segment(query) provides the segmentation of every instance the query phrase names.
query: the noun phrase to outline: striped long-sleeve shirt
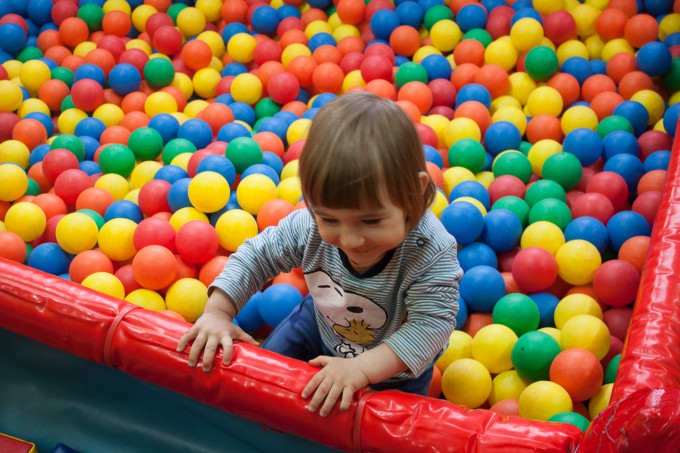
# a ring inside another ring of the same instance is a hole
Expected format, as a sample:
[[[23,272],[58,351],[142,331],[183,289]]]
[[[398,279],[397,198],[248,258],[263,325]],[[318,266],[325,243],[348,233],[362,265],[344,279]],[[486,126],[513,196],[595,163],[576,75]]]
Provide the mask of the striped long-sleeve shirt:
[[[246,242],[231,256],[224,269],[211,286],[219,288],[229,295],[240,310],[252,295],[262,288],[265,282],[279,274],[301,266],[315,306],[316,318],[324,345],[338,357],[352,357],[386,342],[408,367],[407,371],[398,375],[394,379],[412,379],[431,367],[447,342],[454,327],[458,306],[458,283],[463,273],[457,260],[457,242],[429,210],[401,244],[370,270],[361,274],[353,270],[343,252],[322,240],[315,222],[307,209],[294,212],[282,220],[277,227],[271,227]]]

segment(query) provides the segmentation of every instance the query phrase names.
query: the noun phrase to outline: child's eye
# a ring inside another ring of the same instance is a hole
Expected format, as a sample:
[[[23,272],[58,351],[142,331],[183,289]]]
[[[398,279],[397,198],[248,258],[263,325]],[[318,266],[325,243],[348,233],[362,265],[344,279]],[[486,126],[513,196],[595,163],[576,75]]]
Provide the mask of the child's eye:
[[[337,220],[332,218],[320,217],[319,216],[319,220],[323,223],[328,224],[336,224],[337,222]]]
[[[367,219],[362,221],[364,222],[362,223],[369,225],[376,225],[380,223],[382,219]]]

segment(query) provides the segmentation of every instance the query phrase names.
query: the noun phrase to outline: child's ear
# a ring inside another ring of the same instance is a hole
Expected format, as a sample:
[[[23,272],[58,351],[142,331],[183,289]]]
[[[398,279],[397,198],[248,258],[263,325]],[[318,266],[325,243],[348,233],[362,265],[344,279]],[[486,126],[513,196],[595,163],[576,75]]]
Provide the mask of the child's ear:
[[[429,184],[431,180],[431,179],[430,175],[426,172],[423,171],[419,172],[419,177],[421,185],[421,190],[424,194],[425,193]]]

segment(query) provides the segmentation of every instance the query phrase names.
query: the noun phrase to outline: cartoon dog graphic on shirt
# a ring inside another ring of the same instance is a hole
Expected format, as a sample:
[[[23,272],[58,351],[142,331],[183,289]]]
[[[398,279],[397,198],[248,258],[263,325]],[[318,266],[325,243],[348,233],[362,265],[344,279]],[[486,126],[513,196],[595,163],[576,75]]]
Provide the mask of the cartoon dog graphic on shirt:
[[[385,310],[367,297],[353,293],[347,292],[326,273],[322,271],[316,271],[305,275],[308,286],[317,308],[338,336],[341,341],[334,349],[347,358],[354,357],[367,350],[365,346],[373,343],[376,332],[385,324],[387,317]]]

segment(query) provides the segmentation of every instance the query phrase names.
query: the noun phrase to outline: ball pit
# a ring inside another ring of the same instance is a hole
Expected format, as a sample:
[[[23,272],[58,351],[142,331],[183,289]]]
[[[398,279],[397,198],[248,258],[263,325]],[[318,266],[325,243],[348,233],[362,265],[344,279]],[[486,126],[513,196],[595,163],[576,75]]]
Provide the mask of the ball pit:
[[[310,2],[303,14],[297,4],[249,6],[238,0],[196,2],[195,7],[169,2],[107,2],[103,9],[91,3],[75,7],[32,0],[23,10],[13,2],[1,25],[0,108],[3,126],[0,160],[2,219],[14,260],[57,275],[67,274],[68,265],[100,252],[109,275],[106,259],[123,268],[151,245],[180,256],[195,274],[213,259],[234,251],[245,239],[277,221],[300,200],[299,182],[274,170],[281,184],[260,173],[247,175],[248,168],[266,164],[268,147],[285,162],[292,160],[294,144],[303,140],[312,112],[341,91],[369,88],[400,102],[416,121],[438,126],[420,134],[439,155],[445,195],[439,218],[462,245],[460,258],[481,247],[491,255],[465,265],[469,276],[483,268],[502,289],[482,298],[482,284],[468,278],[461,293],[475,315],[502,308],[504,292],[533,298],[544,291],[561,301],[570,286],[590,285],[597,302],[610,310],[630,305],[636,296],[664,181],[652,182],[652,170],[664,171],[669,159],[647,160],[652,153],[668,151],[677,120],[677,56],[669,37],[675,15],[661,3],[644,5],[644,11],[621,5],[554,5],[535,1],[533,8],[468,4],[434,5],[341,0],[334,15],[330,3]],[[179,301],[195,283],[184,277],[170,297],[188,321],[197,318],[202,301]],[[588,318],[587,327],[568,329],[564,344],[571,344],[586,331],[597,336],[595,355],[602,356],[607,338],[602,325]],[[86,286],[127,300],[131,286],[97,275]],[[539,296],[540,325],[556,323],[563,309]],[[138,293],[130,301],[157,310],[167,295]],[[593,400],[590,416],[605,409],[611,388]],[[190,172],[191,158],[213,146],[221,162],[204,153]],[[517,394],[523,416],[545,420],[545,414],[536,415]],[[266,63],[282,63],[264,83]],[[562,192],[540,191],[548,181],[561,188]],[[450,379],[442,378],[443,395],[451,394]],[[70,279],[77,282],[89,277],[74,269]],[[47,117],[47,124],[27,117],[36,113]],[[449,91],[443,102],[434,82]],[[264,133],[275,135],[278,141],[257,140]],[[57,198],[62,205],[47,202],[46,194]],[[25,242],[26,258],[15,241]],[[199,237],[206,247],[192,248]],[[50,151],[39,159],[41,145]],[[354,62],[342,59],[352,51]]]

